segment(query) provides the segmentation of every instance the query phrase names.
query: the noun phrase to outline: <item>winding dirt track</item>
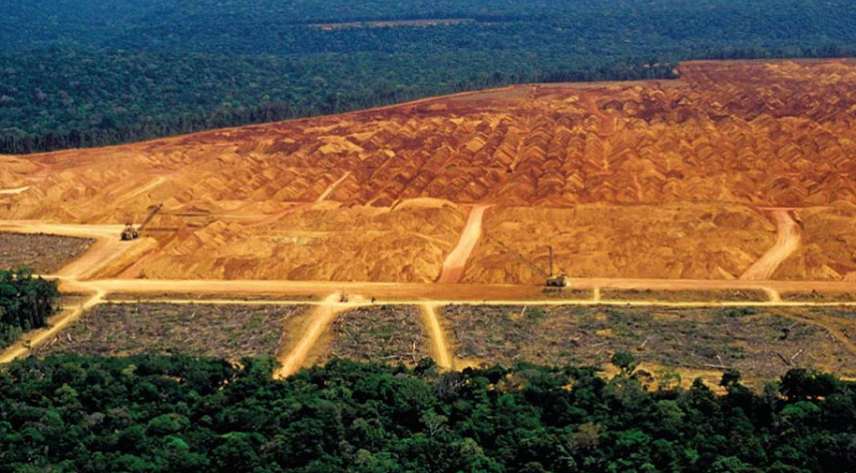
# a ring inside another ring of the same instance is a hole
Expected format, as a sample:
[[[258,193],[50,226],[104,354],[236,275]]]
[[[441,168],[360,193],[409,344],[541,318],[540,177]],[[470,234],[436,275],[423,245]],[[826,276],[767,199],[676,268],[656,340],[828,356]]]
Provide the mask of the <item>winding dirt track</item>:
[[[473,206],[469,214],[465,227],[455,248],[449,254],[446,258],[442,267],[441,273],[437,280],[437,283],[458,283],[463,277],[467,262],[473,250],[480,239],[482,231],[482,224],[484,213],[491,205],[480,204]]]
[[[747,280],[769,280],[781,263],[785,260],[799,248],[801,239],[800,227],[787,210],[777,209],[771,211],[771,215],[777,226],[777,239],[774,245],[759,259],[741,275],[740,279]]]

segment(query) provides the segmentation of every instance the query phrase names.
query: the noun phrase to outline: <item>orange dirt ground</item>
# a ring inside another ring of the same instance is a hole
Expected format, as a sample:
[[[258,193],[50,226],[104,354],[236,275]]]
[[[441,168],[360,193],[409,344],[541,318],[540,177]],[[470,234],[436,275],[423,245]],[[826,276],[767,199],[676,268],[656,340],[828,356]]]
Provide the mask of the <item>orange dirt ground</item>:
[[[119,224],[143,220],[150,206],[165,203],[133,255],[92,277],[429,282],[440,280],[444,265],[453,272],[442,281],[522,283],[540,282],[541,276],[495,244],[497,239],[546,268],[546,245],[555,247],[557,265],[574,277],[738,279],[755,265],[746,278],[840,280],[856,278],[854,223],[856,199],[856,64],[837,61],[695,62],[680,65],[681,81],[523,86],[432,99],[350,114],[220,130],[137,144],[18,157],[0,157],[0,219],[73,224]],[[482,236],[456,254],[470,254],[461,275],[455,268],[461,260],[446,261],[458,246],[473,205],[488,206],[480,231],[467,227],[467,234]],[[778,212],[785,212],[800,225],[797,248],[777,237]]]

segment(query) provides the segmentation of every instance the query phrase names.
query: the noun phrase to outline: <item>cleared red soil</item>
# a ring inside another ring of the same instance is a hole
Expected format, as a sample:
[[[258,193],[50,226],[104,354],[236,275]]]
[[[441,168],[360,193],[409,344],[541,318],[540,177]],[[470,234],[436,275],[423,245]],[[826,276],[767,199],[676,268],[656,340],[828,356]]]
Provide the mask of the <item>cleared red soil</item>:
[[[490,244],[464,233],[469,206],[490,201],[493,207],[481,230],[542,265],[547,243],[557,249],[557,263],[570,274],[586,277],[685,278],[724,279],[750,277],[837,280],[854,271],[850,255],[836,241],[822,238],[825,220],[845,228],[841,210],[856,208],[856,159],[856,66],[846,61],[690,62],[681,65],[682,80],[625,83],[529,85],[432,99],[349,114],[214,131],[131,145],[18,157],[0,157],[0,219],[27,219],[66,224],[120,224],[144,219],[149,207],[163,202],[165,210],[152,223],[146,244],[133,259],[107,267],[99,277],[369,281],[426,283],[437,281],[535,283],[513,256],[485,254]],[[777,230],[759,208],[792,207],[807,218],[799,249],[776,244]],[[545,222],[542,213],[554,210],[560,223],[588,225],[586,233]],[[586,205],[602,208],[602,226],[589,215],[564,215]],[[460,255],[453,253],[459,241],[466,242]],[[833,217],[812,219],[822,210]],[[455,268],[468,255],[463,270]]]

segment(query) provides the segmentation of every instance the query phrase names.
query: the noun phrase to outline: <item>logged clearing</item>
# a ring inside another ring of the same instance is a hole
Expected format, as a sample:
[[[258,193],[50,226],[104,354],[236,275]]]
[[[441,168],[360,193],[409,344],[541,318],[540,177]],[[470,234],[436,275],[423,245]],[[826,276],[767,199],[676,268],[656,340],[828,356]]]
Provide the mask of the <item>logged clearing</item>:
[[[341,313],[330,327],[330,339],[329,346],[319,361],[324,362],[334,358],[344,358],[361,362],[396,364],[400,363],[413,366],[421,359],[430,357],[430,342],[428,334],[421,321],[419,309],[414,306],[402,306],[385,305],[381,306],[361,308]]]
[[[663,301],[710,302],[733,301],[752,301],[757,302],[769,300],[768,294],[761,290],[721,290],[717,291],[711,290],[683,291],[618,289],[601,289],[600,296],[601,300],[618,301]]]
[[[547,288],[545,287],[539,294],[530,296],[533,299],[550,299],[573,300],[590,300],[596,298],[596,292],[591,289],[567,288]]]
[[[307,310],[300,306],[274,306],[252,307],[240,305],[178,305],[162,303],[122,304],[106,304],[97,305],[66,330],[38,348],[35,353],[42,355],[53,353],[71,353],[91,355],[122,356],[145,353],[160,354],[177,354],[218,357],[235,360],[248,356],[273,356],[281,342],[288,321]]]
[[[42,234],[23,234],[4,232],[0,232],[0,269],[14,268],[24,266],[31,268],[39,274],[51,274],[57,271],[82,255],[94,244],[94,240],[89,239]]]
[[[543,283],[548,246],[554,247],[557,267],[572,277],[611,278],[855,280],[856,210],[856,64],[848,61],[699,61],[680,64],[681,81],[527,85],[436,98],[354,113],[220,130],[115,147],[2,158],[0,176],[0,219],[60,224],[119,225],[143,220],[152,206],[164,206],[144,232],[146,243],[94,276],[102,278],[412,282]]]
[[[845,342],[838,338],[842,330],[856,337],[856,318],[852,311],[754,308],[691,309],[603,307],[447,306],[443,312],[451,327],[451,342],[457,357],[472,364],[484,363],[510,365],[520,361],[554,365],[575,364],[606,366],[616,351],[630,352],[644,364],[696,372],[721,372],[728,368],[736,368],[755,385],[775,379],[794,367],[823,369],[847,377],[856,376],[856,355]],[[834,323],[829,329],[818,326],[815,322]]]
[[[808,291],[802,291],[798,292],[786,292],[781,294],[781,299],[784,301],[807,302],[856,302],[856,292],[830,292]]]

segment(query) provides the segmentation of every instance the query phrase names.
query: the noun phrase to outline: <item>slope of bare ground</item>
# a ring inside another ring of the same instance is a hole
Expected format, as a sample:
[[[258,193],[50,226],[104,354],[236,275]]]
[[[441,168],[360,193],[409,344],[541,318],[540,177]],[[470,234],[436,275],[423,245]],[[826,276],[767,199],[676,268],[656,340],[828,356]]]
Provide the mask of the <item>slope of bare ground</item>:
[[[668,204],[664,205],[621,206],[581,205],[571,209],[517,207],[494,210],[486,219],[483,241],[474,254],[464,280],[470,282],[543,283],[544,277],[503,246],[511,248],[543,271],[548,272],[548,245],[554,248],[555,265],[571,277],[657,277],[677,279],[732,279],[738,277],[772,245],[775,237],[774,228],[762,215],[748,208],[733,205],[689,204]]]
[[[465,219],[459,205],[492,202],[492,227],[501,227],[502,209],[517,208],[506,223],[532,227],[541,210],[589,205],[603,205],[604,226],[579,235],[555,237],[563,268],[579,275],[702,278],[740,277],[773,244],[767,222],[744,228],[716,223],[718,214],[763,207],[844,209],[856,202],[852,178],[856,165],[856,64],[838,61],[696,62],[681,64],[682,81],[524,86],[439,98],[357,113],[222,130],[123,146],[0,159],[0,198],[0,219],[33,219],[63,223],[116,224],[143,219],[151,205],[165,203],[147,235],[157,244],[134,264],[110,268],[125,277],[161,277],[407,281],[436,281],[443,261],[461,236]],[[848,254],[822,254],[825,245],[811,246],[809,227],[804,230],[805,251],[783,261],[772,277],[842,279],[853,262]],[[665,219],[649,209],[669,204],[674,208],[703,206],[722,232],[709,239],[676,218]],[[497,267],[475,254],[464,280],[516,282],[533,279],[519,270]],[[613,239],[595,248],[606,232],[630,231],[636,251]],[[447,205],[414,212],[408,203],[441,198]],[[335,224],[323,230],[306,219],[314,211]],[[537,239],[554,238],[555,233],[536,228]],[[624,226],[610,223],[610,214],[632,222]],[[353,270],[339,265],[345,259],[354,260]],[[732,238],[723,234],[729,227],[738,230]],[[701,252],[687,251],[695,241]],[[530,256],[535,249],[520,247]]]
[[[238,223],[215,222],[185,238],[153,233],[160,245],[159,251],[150,254],[125,270],[121,277],[142,277],[156,279],[260,279],[431,282],[439,275],[445,256],[455,244],[464,224],[465,212],[453,204],[439,201],[410,201],[392,208],[358,207],[347,208],[333,202],[299,208],[267,225],[247,228]]]
[[[239,305],[176,305],[164,303],[124,304],[108,304],[97,305],[84,317],[37,349],[35,353],[72,353],[111,356],[123,356],[143,353],[178,354],[219,357],[234,360],[247,356],[273,356],[283,335],[282,331],[274,328],[283,326],[287,320],[306,308],[296,306],[266,306],[254,307]]]
[[[24,266],[31,268],[41,274],[51,274],[57,271],[82,255],[93,245],[94,241],[90,239],[40,234],[30,235],[4,232],[0,232],[0,269]]]
[[[856,281],[856,211],[856,207],[848,205],[831,208],[821,208],[801,209],[795,213],[801,224],[801,245],[792,256],[781,264],[773,276],[778,279],[793,279],[836,280]]]
[[[618,351],[630,352],[645,364],[693,372],[714,371],[713,382],[717,382],[719,374],[726,368],[736,368],[754,384],[775,379],[794,367],[826,369],[843,376],[856,376],[856,353],[832,331],[841,331],[837,326],[826,328],[817,326],[810,316],[800,319],[802,312],[791,309],[691,309],[595,307],[589,308],[560,307],[546,308],[521,306],[511,307],[476,307],[450,306],[443,310],[453,329],[456,356],[471,363],[483,362],[510,365],[519,360],[549,364],[586,364],[598,366],[608,365],[611,355]]]

